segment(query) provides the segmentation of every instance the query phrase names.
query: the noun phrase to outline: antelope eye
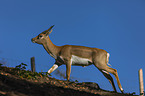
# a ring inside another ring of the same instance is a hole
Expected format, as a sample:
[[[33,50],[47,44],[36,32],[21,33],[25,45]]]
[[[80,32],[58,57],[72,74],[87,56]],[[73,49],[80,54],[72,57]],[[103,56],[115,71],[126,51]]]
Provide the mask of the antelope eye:
[[[41,35],[38,37],[41,38],[43,36]]]
[[[37,39],[42,38],[44,36],[40,35],[39,35]]]

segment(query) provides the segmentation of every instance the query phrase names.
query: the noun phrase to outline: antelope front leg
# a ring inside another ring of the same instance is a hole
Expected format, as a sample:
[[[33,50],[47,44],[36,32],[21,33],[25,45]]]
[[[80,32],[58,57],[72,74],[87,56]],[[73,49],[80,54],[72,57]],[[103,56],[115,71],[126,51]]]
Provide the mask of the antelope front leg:
[[[60,66],[56,64],[54,64],[48,71],[49,75],[50,74],[54,71]]]
[[[68,61],[66,64],[66,77],[69,82],[71,70],[71,61]]]

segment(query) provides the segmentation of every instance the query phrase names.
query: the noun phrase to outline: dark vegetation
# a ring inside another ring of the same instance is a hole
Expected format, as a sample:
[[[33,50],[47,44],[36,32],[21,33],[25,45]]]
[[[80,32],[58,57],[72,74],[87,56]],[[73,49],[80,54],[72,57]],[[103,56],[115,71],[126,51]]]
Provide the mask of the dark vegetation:
[[[25,70],[27,65],[23,63],[22,63],[14,68],[5,67],[0,64],[0,96],[136,96],[132,94],[126,94],[116,93],[100,89],[99,85],[95,83],[89,82],[78,83],[76,80],[76,82],[72,82],[61,80],[57,80],[59,79],[52,78],[45,72],[40,72],[40,73],[28,71]]]

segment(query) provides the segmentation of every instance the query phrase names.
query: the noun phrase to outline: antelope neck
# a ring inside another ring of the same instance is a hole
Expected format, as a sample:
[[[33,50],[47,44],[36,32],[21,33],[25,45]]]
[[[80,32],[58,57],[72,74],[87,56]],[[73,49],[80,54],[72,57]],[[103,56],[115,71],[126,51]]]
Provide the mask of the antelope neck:
[[[43,42],[43,46],[45,49],[50,55],[51,56],[56,59],[57,59],[57,55],[60,49],[60,46],[57,46],[53,44],[49,37],[48,37],[45,42],[44,44]]]

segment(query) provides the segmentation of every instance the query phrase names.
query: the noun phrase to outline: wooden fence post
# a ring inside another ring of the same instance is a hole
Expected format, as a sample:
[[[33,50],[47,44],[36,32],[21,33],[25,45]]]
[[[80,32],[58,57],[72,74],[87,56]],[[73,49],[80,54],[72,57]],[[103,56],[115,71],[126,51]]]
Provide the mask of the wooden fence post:
[[[35,57],[31,57],[31,71],[34,72],[35,72]]]
[[[139,82],[140,92],[140,96],[144,96],[144,90],[143,77],[143,70],[141,68],[139,71]]]

